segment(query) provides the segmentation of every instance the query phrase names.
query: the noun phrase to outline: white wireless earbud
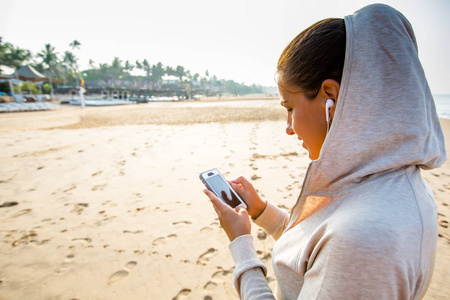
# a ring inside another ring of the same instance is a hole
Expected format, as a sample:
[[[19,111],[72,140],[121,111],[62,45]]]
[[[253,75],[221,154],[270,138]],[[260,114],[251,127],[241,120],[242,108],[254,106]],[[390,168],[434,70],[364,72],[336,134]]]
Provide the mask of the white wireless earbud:
[[[327,99],[326,104],[326,115],[327,129],[327,133],[328,133],[330,126],[330,119],[331,119],[329,111],[334,105],[335,104],[334,100],[330,99]]]

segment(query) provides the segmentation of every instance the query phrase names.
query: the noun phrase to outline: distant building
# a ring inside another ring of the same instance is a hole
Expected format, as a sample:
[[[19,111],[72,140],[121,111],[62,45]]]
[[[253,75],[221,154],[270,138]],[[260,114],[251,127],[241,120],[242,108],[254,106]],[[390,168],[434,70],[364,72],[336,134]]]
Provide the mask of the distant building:
[[[171,75],[167,75],[162,77],[162,84],[176,84],[180,82],[180,79],[178,77]]]

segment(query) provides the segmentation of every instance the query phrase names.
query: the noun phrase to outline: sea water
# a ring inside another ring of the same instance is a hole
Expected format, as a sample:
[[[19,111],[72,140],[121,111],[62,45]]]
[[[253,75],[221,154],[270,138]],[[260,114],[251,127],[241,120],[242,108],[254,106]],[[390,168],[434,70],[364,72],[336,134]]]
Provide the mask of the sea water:
[[[450,95],[446,94],[446,95],[441,94],[439,95],[433,95],[433,96],[435,103],[437,112],[439,117],[442,118],[446,119],[450,119]]]

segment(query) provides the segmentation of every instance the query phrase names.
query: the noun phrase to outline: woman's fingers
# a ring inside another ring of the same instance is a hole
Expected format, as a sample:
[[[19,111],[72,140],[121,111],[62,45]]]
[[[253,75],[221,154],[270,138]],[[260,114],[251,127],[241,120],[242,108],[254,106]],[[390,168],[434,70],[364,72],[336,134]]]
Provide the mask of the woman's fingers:
[[[208,190],[206,189],[202,191],[209,197],[218,216],[221,225],[225,231],[231,242],[237,237],[246,234],[250,234],[251,230],[251,226],[248,213],[246,209],[242,206],[238,206],[234,209],[230,206],[221,201],[216,195]]]
[[[223,211],[230,208],[227,204],[223,203],[215,194],[207,189],[203,190],[203,192],[210,198],[211,202],[212,202],[217,214],[219,215],[220,212],[220,215]]]
[[[231,181],[233,183],[237,184],[241,184],[244,188],[246,190],[253,187],[252,185],[245,177],[241,176]]]

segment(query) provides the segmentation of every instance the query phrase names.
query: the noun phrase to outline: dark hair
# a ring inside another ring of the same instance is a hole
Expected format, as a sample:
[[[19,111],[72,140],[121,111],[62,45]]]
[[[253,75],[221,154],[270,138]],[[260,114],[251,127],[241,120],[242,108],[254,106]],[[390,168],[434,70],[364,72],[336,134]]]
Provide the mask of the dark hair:
[[[278,83],[281,87],[297,87],[305,94],[307,98],[312,99],[316,97],[321,87],[322,82],[327,79],[334,79],[340,83],[342,76],[345,57],[346,37],[345,23],[343,19],[335,18],[331,18],[317,22],[297,35],[284,50],[279,58],[277,67]]]

